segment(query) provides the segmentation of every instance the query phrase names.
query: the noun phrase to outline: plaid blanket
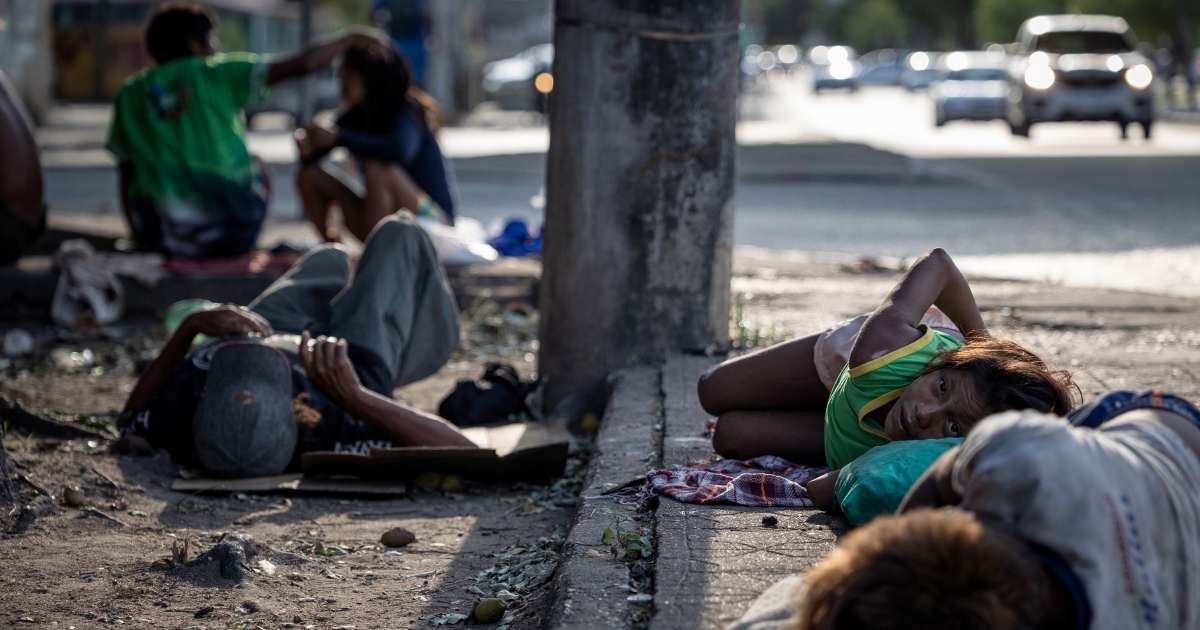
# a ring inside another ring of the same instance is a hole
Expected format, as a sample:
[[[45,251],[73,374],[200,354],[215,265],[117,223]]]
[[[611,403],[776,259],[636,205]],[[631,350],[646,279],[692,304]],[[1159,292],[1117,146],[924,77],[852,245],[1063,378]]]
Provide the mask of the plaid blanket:
[[[763,456],[745,461],[724,459],[689,463],[685,466],[651,471],[640,485],[629,487],[615,495],[617,501],[624,504],[642,504],[654,496],[664,495],[685,503],[708,504],[726,502],[739,505],[765,507],[814,507],[804,486],[812,479],[828,472],[830,468],[797,465],[775,456]]]

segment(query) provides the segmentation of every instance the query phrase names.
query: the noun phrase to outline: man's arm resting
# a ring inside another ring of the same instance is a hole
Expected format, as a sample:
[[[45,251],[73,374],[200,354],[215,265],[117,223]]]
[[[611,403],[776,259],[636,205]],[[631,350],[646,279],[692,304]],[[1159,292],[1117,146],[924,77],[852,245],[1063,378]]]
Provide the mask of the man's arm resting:
[[[273,332],[269,323],[259,315],[232,305],[225,305],[213,309],[194,313],[185,319],[160,353],[141,376],[118,419],[118,426],[123,428],[131,423],[135,414],[146,406],[161,390],[171,372],[186,356],[196,335],[203,334],[214,337],[230,335],[256,335],[268,336]]]
[[[385,432],[396,442],[405,446],[434,446],[476,448],[475,444],[469,440],[452,425],[440,417],[411,408],[367,389],[361,383],[348,354],[348,346],[345,340],[325,337],[312,339],[308,331],[303,331],[297,355],[310,381],[344,411]]]

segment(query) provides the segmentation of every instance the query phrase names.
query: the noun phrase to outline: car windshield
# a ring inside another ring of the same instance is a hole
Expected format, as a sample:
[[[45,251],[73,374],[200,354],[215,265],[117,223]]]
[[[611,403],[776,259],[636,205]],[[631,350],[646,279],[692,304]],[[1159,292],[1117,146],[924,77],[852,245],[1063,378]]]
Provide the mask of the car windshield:
[[[1128,52],[1133,49],[1128,41],[1122,33],[1106,31],[1064,31],[1045,33],[1037,37],[1035,50],[1058,54],[1115,53]]]
[[[1006,76],[1003,70],[986,68],[969,68],[961,70],[949,72],[945,79],[949,81],[984,81],[1005,80]]]

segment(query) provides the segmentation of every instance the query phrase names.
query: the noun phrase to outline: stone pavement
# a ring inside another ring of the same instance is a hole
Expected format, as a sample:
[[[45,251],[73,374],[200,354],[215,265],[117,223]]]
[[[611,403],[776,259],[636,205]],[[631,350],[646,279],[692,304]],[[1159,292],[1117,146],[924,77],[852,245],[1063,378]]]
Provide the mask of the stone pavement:
[[[671,356],[656,366],[631,368],[613,378],[614,391],[597,439],[597,452],[556,580],[558,604],[548,628],[635,628],[703,630],[720,628],[738,617],[765,588],[778,579],[813,565],[830,550],[847,523],[815,510],[686,505],[663,498],[652,511],[640,515],[598,494],[637,477],[654,465],[670,466],[715,456],[707,439],[700,437],[706,416],[695,397],[697,377],[720,357]],[[1111,290],[1084,289],[1034,282],[970,276],[978,302],[992,331],[1027,345],[1057,366],[1073,369],[1085,400],[1110,389],[1163,388],[1200,401],[1200,302],[1194,299]],[[734,330],[800,336],[875,307],[900,276],[899,261],[883,271],[865,271],[853,261],[742,249],[736,253],[734,288],[742,308]],[[615,560],[599,539],[604,527],[614,519],[605,508],[642,518],[636,524],[654,534],[652,608],[628,601],[631,567]],[[775,515],[779,525],[765,528],[761,517]]]

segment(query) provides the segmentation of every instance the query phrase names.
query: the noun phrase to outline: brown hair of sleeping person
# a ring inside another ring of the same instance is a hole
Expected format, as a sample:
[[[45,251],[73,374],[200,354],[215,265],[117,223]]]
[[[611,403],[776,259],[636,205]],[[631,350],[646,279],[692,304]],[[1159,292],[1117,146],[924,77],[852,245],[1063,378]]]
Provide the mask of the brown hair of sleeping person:
[[[801,604],[797,630],[1022,630],[1035,628],[1043,618],[1042,595],[1045,578],[1031,550],[1017,537],[986,527],[970,513],[951,510],[919,510],[904,515],[881,517],[849,533],[822,563],[804,575],[805,600]]]
[[[1079,391],[1069,371],[1050,368],[1039,356],[1011,340],[983,336],[968,338],[963,346],[939,353],[922,374],[944,369],[965,372],[970,374],[989,414],[1005,411],[1030,409],[1063,416],[1074,408],[1073,391]]]

